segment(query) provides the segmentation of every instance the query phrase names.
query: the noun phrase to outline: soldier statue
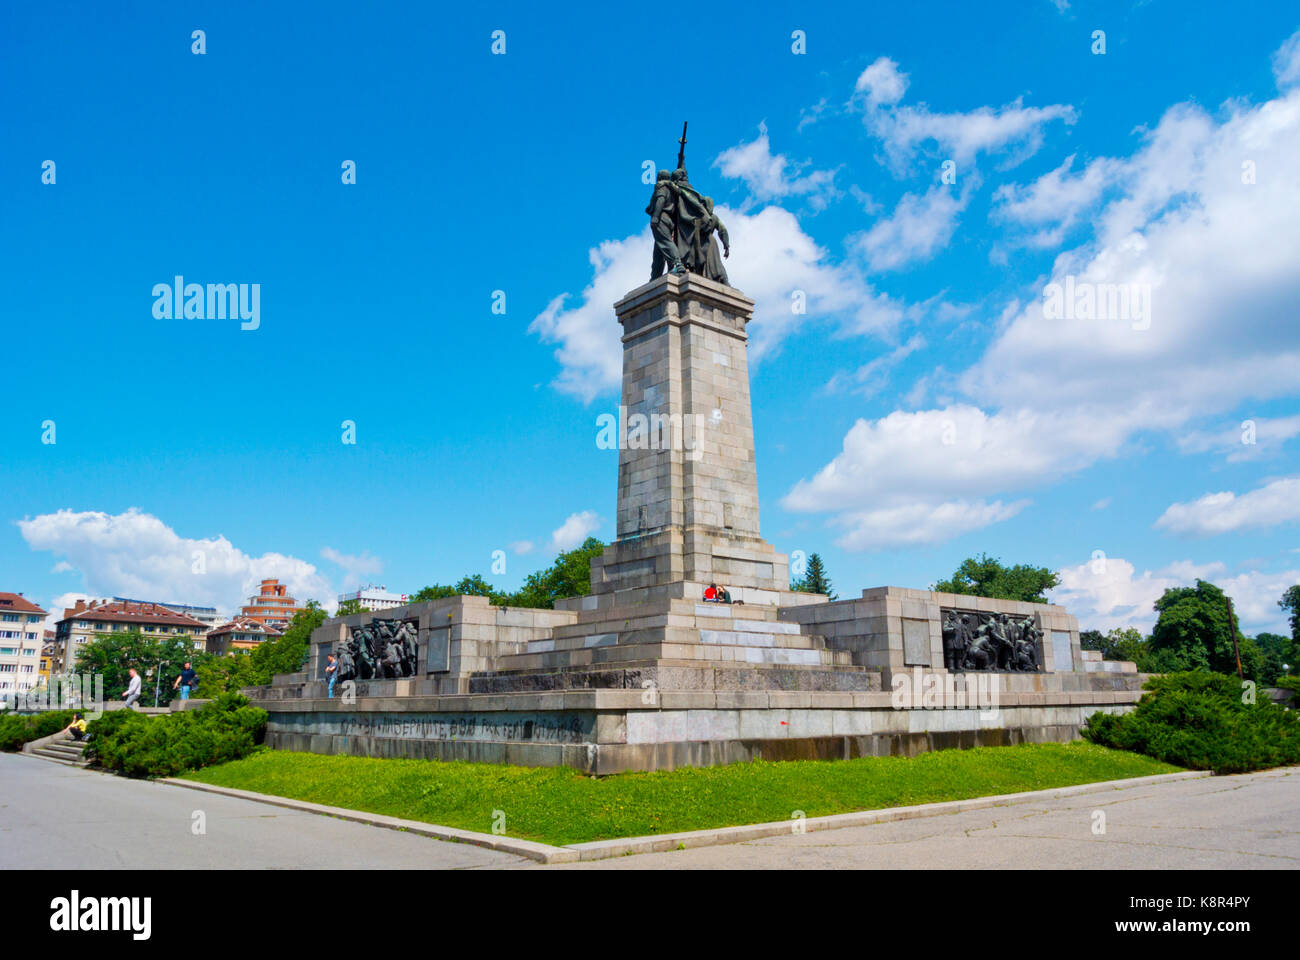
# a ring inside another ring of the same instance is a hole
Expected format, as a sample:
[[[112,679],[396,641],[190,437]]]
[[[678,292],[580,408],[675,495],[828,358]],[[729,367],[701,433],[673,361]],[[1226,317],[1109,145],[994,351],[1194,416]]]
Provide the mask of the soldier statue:
[[[667,269],[677,276],[688,272],[725,284],[730,283],[722,260],[729,257],[729,237],[725,227],[714,212],[712,198],[702,196],[690,183],[684,160],[687,126],[684,122],[675,171],[659,170],[651,200],[645,211],[651,217],[651,229],[654,245],[651,269],[651,280],[657,279]],[[720,256],[714,233],[721,239],[722,251]]]

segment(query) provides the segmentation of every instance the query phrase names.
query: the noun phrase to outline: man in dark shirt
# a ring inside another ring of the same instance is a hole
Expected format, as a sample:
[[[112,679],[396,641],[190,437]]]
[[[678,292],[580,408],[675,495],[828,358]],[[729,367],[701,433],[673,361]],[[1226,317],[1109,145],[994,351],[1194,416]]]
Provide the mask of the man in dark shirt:
[[[185,662],[184,668],[174,684],[174,689],[179,688],[181,700],[188,700],[191,692],[197,684],[197,673],[193,670],[190,662]]]

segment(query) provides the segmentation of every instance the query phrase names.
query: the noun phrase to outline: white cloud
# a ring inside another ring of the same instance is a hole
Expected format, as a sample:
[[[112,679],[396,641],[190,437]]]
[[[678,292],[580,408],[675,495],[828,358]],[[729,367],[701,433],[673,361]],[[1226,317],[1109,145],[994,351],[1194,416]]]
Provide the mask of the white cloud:
[[[982,106],[969,112],[935,113],[924,103],[914,106],[898,106],[908,86],[908,75],[901,73],[895,61],[882,57],[873,62],[857,79],[850,106],[863,111],[866,128],[883,143],[887,160],[897,175],[907,172],[910,160],[921,145],[932,143],[937,154],[956,162],[961,173],[966,173],[979,154],[990,154],[1014,148],[1015,152],[1006,164],[1013,165],[1034,154],[1042,144],[1044,127],[1057,120],[1072,125],[1078,117],[1071,106],[1058,104],[1044,107],[1024,107],[1020,98],[1000,108]]]
[[[295,557],[269,552],[257,558],[242,552],[223,536],[199,539],[182,537],[156,517],[132,507],[124,513],[78,512],[66,509],[17,522],[22,536],[33,550],[47,551],[60,556],[79,571],[88,590],[95,596],[123,596],[136,599],[215,606],[224,610],[236,609],[254,592],[259,579],[278,578],[301,603],[312,598],[332,607],[335,594],[328,580],[319,574],[314,565]]]
[[[1013,317],[978,363],[962,378],[963,389],[983,402],[1001,406],[1031,405],[1064,408],[1086,403],[1133,420],[1133,429],[1177,430],[1194,418],[1228,410],[1247,399],[1294,395],[1300,363],[1300,325],[1295,323],[1295,303],[1300,301],[1300,230],[1300,192],[1293,177],[1267,174],[1252,184],[1242,183],[1242,157],[1250,157],[1261,170],[1281,170],[1300,152],[1300,91],[1252,109],[1233,103],[1219,125],[1198,108],[1183,104],[1168,111],[1137,154],[1124,163],[1117,197],[1101,213],[1094,243],[1059,256],[1049,281],[1061,284],[1069,273],[1077,284],[1150,285],[1150,328],[1141,330],[1125,319],[1047,320],[1041,300],[1032,300]],[[1134,408],[1146,411],[1142,421],[1128,417]]]
[[[322,556],[346,571],[341,583],[343,591],[354,590],[361,586],[361,579],[379,575],[383,570],[383,564],[381,560],[365,552],[358,556],[344,554],[330,547],[326,547],[321,550]]]
[[[865,396],[873,396],[888,384],[890,371],[909,356],[927,345],[924,336],[916,333],[911,338],[888,353],[876,357],[850,374],[838,373],[833,376],[827,386],[829,390],[851,389]]]
[[[877,420],[858,420],[846,435],[841,453],[811,479],[799,481],[782,501],[787,509],[798,511],[851,510],[925,502],[935,505],[953,500],[978,498],[1037,485],[1057,478],[1116,452],[1128,431],[1127,423],[1095,419],[1085,410],[1059,414],[1038,414],[1028,410],[990,415],[971,405],[960,404],[912,413],[897,411]]]
[[[1281,170],[1300,150],[1300,90],[1283,99],[1252,108],[1234,103],[1218,124],[1198,108],[1182,104],[1168,111],[1131,159],[1101,162],[1116,193],[1097,218],[1096,236],[1089,244],[1059,256],[1049,280],[1060,283],[1068,273],[1083,282],[1150,285],[1152,304],[1150,329],[1137,329],[1131,320],[1048,320],[1041,299],[1009,304],[990,346],[972,368],[950,379],[951,387],[976,401],[913,413],[900,411],[873,423],[861,421],[850,430],[842,453],[816,476],[793,487],[785,502],[790,509],[855,511],[892,507],[908,495],[924,495],[929,506],[962,500],[993,498],[1055,480],[1122,451],[1143,431],[1178,431],[1193,419],[1230,409],[1244,400],[1296,394],[1300,359],[1300,326],[1294,322],[1294,304],[1300,301],[1300,232],[1300,193],[1293,178],[1277,175],[1242,184],[1241,156],[1249,154],[1262,170]],[[1031,194],[1007,194],[1027,222],[1080,209],[1086,188],[1066,202],[1045,188]],[[936,442],[946,420],[957,428],[954,450]],[[970,433],[987,438],[992,448],[962,446]]]
[[[524,540],[512,542],[509,546],[514,553],[519,556],[523,556],[532,553],[535,548],[535,544],[531,541]]]
[[[1184,453],[1196,453],[1213,452],[1226,454],[1225,460],[1230,463],[1261,459],[1279,454],[1285,442],[1300,434],[1300,414],[1288,417],[1270,418],[1252,418],[1216,431],[1188,431],[1177,435],[1176,439],[1179,450]]]
[[[896,62],[886,57],[880,57],[864,70],[859,76],[855,84],[855,97],[861,97],[868,108],[897,103],[903,97],[908,85],[908,75],[901,73]]]
[[[1300,82],[1300,30],[1296,30],[1273,55],[1273,71],[1279,89],[1286,89]]]
[[[549,548],[554,552],[573,550],[600,527],[600,520],[596,512],[587,510],[570,515],[563,524],[552,533]]]
[[[852,236],[848,241],[851,247],[862,254],[872,271],[880,272],[898,269],[915,261],[929,259],[937,250],[947,244],[956,228],[958,214],[965,209],[971,194],[969,189],[957,190],[946,185],[934,185],[923,196],[907,192],[899,201],[890,217],[880,220],[866,232]]]
[[[1225,564],[1216,562],[1205,564],[1183,561],[1137,575],[1135,566],[1125,559],[1112,557],[1100,562],[1091,561],[1060,570],[1061,585],[1049,592],[1049,600],[1064,606],[1079,619],[1081,628],[1105,631],[1115,628],[1133,627],[1148,635],[1156,620],[1153,604],[1169,588],[1194,586],[1197,579],[1207,580],[1222,588],[1231,598],[1241,628],[1247,635],[1265,631],[1290,633],[1285,614],[1277,605],[1277,601],[1288,587],[1300,581],[1300,570],[1269,572],[1254,570],[1228,576]]]
[[[731,283],[756,301],[755,316],[749,327],[751,363],[757,363],[806,321],[833,318],[849,333],[877,333],[892,330],[904,317],[904,306],[885,295],[877,293],[852,266],[829,264],[829,255],[802,230],[794,214],[771,205],[752,215],[718,206],[718,214],[728,228],[735,256],[726,262]],[[617,391],[621,382],[622,351],[621,330],[613,315],[612,304],[648,280],[652,246],[648,224],[643,232],[620,241],[606,241],[590,252],[594,275],[579,304],[566,309],[567,293],[556,297],[528,328],[544,341],[561,344],[555,355],[562,368],[554,387],[590,403],[599,393]],[[796,290],[806,294],[806,314],[794,312],[792,295]]]
[[[1277,479],[1240,496],[1230,491],[1206,494],[1195,501],[1171,504],[1153,526],[1177,534],[1203,537],[1253,529],[1268,528],[1300,521],[1300,476]]]
[[[1028,499],[1010,503],[960,500],[940,503],[917,502],[889,507],[843,513],[835,518],[834,523],[848,528],[848,532],[836,540],[836,545],[851,551],[870,551],[942,542],[1011,518],[1029,504]]]
[[[1121,168],[1119,163],[1109,158],[1095,160],[1076,176],[1070,173],[1075,157],[1072,153],[1060,166],[1045,174],[1029,185],[1005,184],[996,190],[993,197],[995,206],[989,217],[995,222],[1010,223],[1037,229],[1022,237],[1013,238],[1013,244],[1041,248],[1058,246],[1068,230],[1077,223],[1082,215],[1098,203],[1105,188],[1115,179]]]
[[[713,163],[725,177],[743,180],[755,200],[767,202],[787,197],[806,196],[814,209],[822,209],[835,194],[833,170],[815,170],[803,175],[806,164],[792,164],[784,154],[772,155],[765,125],[760,125],[760,134],[755,140],[737,145],[722,152]]]

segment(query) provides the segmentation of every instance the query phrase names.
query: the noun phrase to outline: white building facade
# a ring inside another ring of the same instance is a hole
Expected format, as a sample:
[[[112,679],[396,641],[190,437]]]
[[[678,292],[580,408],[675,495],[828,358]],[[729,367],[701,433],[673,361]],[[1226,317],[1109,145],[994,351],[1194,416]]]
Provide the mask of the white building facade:
[[[18,593],[0,592],[0,698],[10,699],[16,694],[29,691],[38,685],[43,635],[43,621],[47,612]]]

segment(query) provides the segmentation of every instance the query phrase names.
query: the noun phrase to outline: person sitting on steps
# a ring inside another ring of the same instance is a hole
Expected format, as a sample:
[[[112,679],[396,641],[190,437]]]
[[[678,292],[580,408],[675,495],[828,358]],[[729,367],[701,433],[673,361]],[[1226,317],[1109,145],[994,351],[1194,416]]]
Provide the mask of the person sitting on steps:
[[[73,740],[80,741],[86,738],[86,721],[81,713],[75,713],[73,720],[63,732],[68,733]]]

